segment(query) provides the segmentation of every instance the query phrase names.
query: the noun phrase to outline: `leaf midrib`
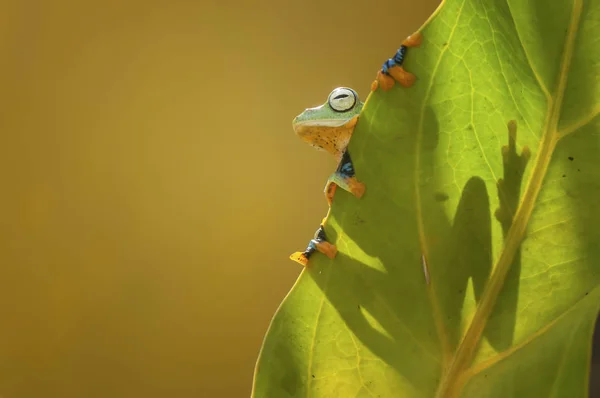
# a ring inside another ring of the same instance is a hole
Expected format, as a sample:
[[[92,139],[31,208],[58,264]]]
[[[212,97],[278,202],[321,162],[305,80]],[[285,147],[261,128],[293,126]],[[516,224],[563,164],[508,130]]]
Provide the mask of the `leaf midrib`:
[[[421,202],[421,183],[420,181],[421,149],[427,102],[431,94],[437,72],[444,55],[450,47],[454,34],[462,13],[466,0],[464,0],[457,14],[456,20],[448,38],[448,43],[441,51],[434,67],[432,71],[430,80],[426,90],[420,111],[420,117],[417,129],[415,147],[414,187],[416,220],[417,224],[419,241],[422,257],[424,271],[427,276],[427,295],[432,307],[434,321],[442,352],[443,368],[446,368],[452,358],[452,354],[444,321],[436,296],[435,289],[430,277],[431,273],[427,260],[429,258]],[[431,17],[423,26],[424,28],[431,21]],[[436,14],[443,6],[443,2],[436,11]]]
[[[515,255],[522,241],[538,195],[541,189],[553,152],[560,137],[557,129],[572,56],[582,8],[582,0],[574,0],[571,18],[565,42],[556,92],[554,98],[548,98],[548,109],[541,142],[534,168],[506,239],[504,247],[493,269],[493,273],[484,290],[481,299],[471,323],[460,344],[449,368],[443,377],[436,395],[438,397],[450,398],[458,396],[468,378],[461,377],[470,366],[479,343],[484,329],[504,282]]]

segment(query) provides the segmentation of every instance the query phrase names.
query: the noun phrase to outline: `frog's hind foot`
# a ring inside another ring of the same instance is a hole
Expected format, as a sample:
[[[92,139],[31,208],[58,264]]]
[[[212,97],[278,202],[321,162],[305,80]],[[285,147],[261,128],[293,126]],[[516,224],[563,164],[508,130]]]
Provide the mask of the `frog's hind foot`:
[[[377,75],[376,79],[371,86],[372,91],[374,91],[379,87],[386,91],[392,88],[396,80],[401,86],[407,88],[413,85],[416,79],[415,75],[405,70],[402,66],[405,58],[407,48],[412,47],[416,47],[420,45],[422,41],[422,36],[420,32],[416,32],[404,40],[394,56],[394,57],[385,61]]]
[[[336,257],[338,251],[336,246],[326,241],[322,241],[320,242],[316,242],[317,251],[318,251],[326,255],[328,258],[333,259]]]
[[[308,266],[308,262],[311,257],[316,251],[320,252],[324,254],[328,257],[332,259],[337,255],[337,247],[327,241],[323,226],[322,224],[315,233],[314,237],[309,243],[307,249],[303,252],[296,252],[290,255],[290,259],[306,267]]]
[[[298,251],[290,255],[290,259],[296,262],[305,267],[307,267],[310,254],[305,251],[306,252],[300,252]]]

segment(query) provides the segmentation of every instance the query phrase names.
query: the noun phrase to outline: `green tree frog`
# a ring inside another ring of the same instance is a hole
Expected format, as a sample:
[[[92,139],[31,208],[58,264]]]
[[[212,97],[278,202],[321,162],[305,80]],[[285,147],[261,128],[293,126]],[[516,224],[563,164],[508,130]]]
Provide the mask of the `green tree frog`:
[[[323,105],[313,108],[308,108],[294,119],[292,123],[293,129],[299,137],[317,149],[326,151],[332,154],[338,162],[338,166],[335,172],[329,177],[324,191],[329,206],[331,205],[337,185],[359,198],[365,193],[365,185],[356,179],[353,165],[347,148],[363,105],[354,89],[343,87],[338,87],[331,92],[327,100]],[[304,252],[297,252],[291,255],[291,259],[306,266],[309,258],[316,250],[333,259],[337,253],[337,248],[326,240],[323,225],[327,218],[326,216]]]
[[[365,185],[356,179],[353,165],[347,148],[363,105],[354,89],[343,87],[338,87],[331,92],[327,100],[323,105],[313,108],[308,108],[294,119],[292,123],[293,129],[297,135],[312,146],[331,153],[339,163],[336,172],[329,177],[324,191],[329,207],[331,205],[337,185],[359,198],[365,193]],[[420,32],[416,32],[403,41],[400,47],[392,58],[385,61],[378,73],[376,79],[371,86],[371,90],[375,92],[380,86],[383,91],[390,90],[396,82],[407,89],[416,81],[416,76],[402,68],[408,47],[419,47],[422,41],[422,36]],[[333,259],[337,253],[336,246],[328,242],[325,233],[323,226],[329,215],[329,211],[305,251],[293,253],[290,258],[299,263],[306,266],[310,257],[316,250]]]

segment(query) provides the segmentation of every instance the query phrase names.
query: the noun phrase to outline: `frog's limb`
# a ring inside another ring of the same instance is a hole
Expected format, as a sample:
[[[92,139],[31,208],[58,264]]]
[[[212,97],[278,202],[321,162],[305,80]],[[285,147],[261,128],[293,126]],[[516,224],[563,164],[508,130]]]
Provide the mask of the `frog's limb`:
[[[333,174],[328,180],[325,187],[324,192],[325,195],[327,200],[328,205],[330,208],[333,200],[333,199],[337,186],[331,178],[337,174]]]
[[[365,185],[356,179],[354,168],[349,152],[346,150],[342,155],[340,162],[336,171],[329,178],[325,187],[324,191],[328,204],[331,205],[336,188],[338,186],[351,193],[358,198],[362,197],[365,191]]]
[[[394,84],[394,80],[404,87],[410,87],[414,83],[416,79],[415,75],[405,70],[402,66],[405,57],[406,51],[408,47],[415,47],[420,45],[422,41],[422,36],[420,32],[417,32],[405,39],[393,58],[388,59],[383,65],[380,71],[378,72],[376,80],[372,83],[371,88],[373,91],[380,87],[385,91],[386,91],[392,88]]]
[[[355,197],[360,198],[364,195],[365,189],[365,184],[360,182],[354,177],[344,177],[337,173],[333,173],[329,178],[327,184],[325,188],[325,193],[327,200],[328,204],[331,205],[335,191],[336,186],[339,186],[343,189],[353,194]]]
[[[324,254],[328,257],[332,259],[336,257],[337,251],[337,247],[327,241],[323,225],[321,225],[315,233],[314,237],[309,243],[307,249],[303,252],[296,252],[291,255],[290,259],[306,267],[310,258],[315,251],[318,251]]]

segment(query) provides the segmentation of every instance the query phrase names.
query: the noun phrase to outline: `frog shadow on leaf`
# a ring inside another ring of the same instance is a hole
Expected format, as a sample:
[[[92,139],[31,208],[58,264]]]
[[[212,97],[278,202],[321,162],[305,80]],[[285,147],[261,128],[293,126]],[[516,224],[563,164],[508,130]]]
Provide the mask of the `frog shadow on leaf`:
[[[402,145],[377,145],[381,152],[371,150],[369,158],[357,156],[357,172],[367,185],[368,194],[359,201],[343,192],[335,200],[346,201],[345,213],[338,212],[334,201],[332,215],[342,227],[344,235],[338,239],[333,228],[328,228],[328,236],[333,241],[342,241],[337,261],[325,262],[321,273],[311,272],[312,276],[352,332],[368,349],[402,374],[418,389],[427,389],[432,380],[423,380],[423,369],[418,370],[404,359],[415,350],[421,350],[430,366],[442,366],[442,347],[438,333],[443,333],[447,351],[452,355],[461,338],[465,302],[469,303],[468,310],[473,311],[482,293],[492,267],[492,245],[490,204],[485,182],[478,176],[471,177],[463,186],[452,223],[446,215],[445,201],[453,198],[440,190],[436,178],[433,151],[439,143],[437,120],[432,110],[428,108],[421,143],[419,181],[415,181],[416,144],[414,131],[401,132],[393,139]],[[508,300],[503,311],[503,324],[485,332],[493,345],[502,348],[511,343],[515,324],[516,300]],[[387,182],[387,186],[378,186],[378,180],[366,168],[392,155],[397,168],[376,176],[381,181]],[[432,287],[431,294],[439,307],[443,331],[436,330],[427,278]],[[357,244],[359,253],[344,253],[344,240]],[[414,187],[418,184],[421,202],[420,217],[415,205]],[[510,278],[518,283],[519,271],[517,256]],[[430,274],[426,277],[423,271],[423,261],[427,266]],[[377,230],[377,225],[386,225],[385,230]],[[367,136],[378,131],[362,132]]]
[[[441,351],[430,304],[426,295],[426,285],[419,252],[405,253],[404,258],[412,256],[414,261],[399,261],[393,251],[379,248],[376,244],[372,246],[364,245],[359,248],[372,257],[380,249],[380,255],[372,258],[377,265],[367,264],[340,251],[335,262],[326,261],[323,267],[330,267],[322,273],[311,271],[311,275],[354,335],[367,349],[393,367],[419,390],[426,390],[433,385],[426,375],[433,373],[424,371],[428,367],[434,372],[442,366]],[[472,229],[461,227],[469,224],[468,220],[481,220],[482,214],[489,213],[484,185],[477,177],[466,183],[463,199],[459,205],[456,227],[448,226],[444,236],[439,236],[438,257],[446,256],[443,270],[432,270],[432,281],[445,278],[446,296],[439,295],[438,303],[443,306],[444,322],[451,343],[456,345],[461,317],[462,304],[466,293],[468,281],[472,278],[478,296],[487,278],[488,269],[480,268],[475,276],[463,264],[470,262],[479,265],[491,262],[489,220],[486,227],[488,234],[481,234],[482,228]],[[417,367],[405,358],[419,358]],[[332,273],[327,278],[326,272]]]

